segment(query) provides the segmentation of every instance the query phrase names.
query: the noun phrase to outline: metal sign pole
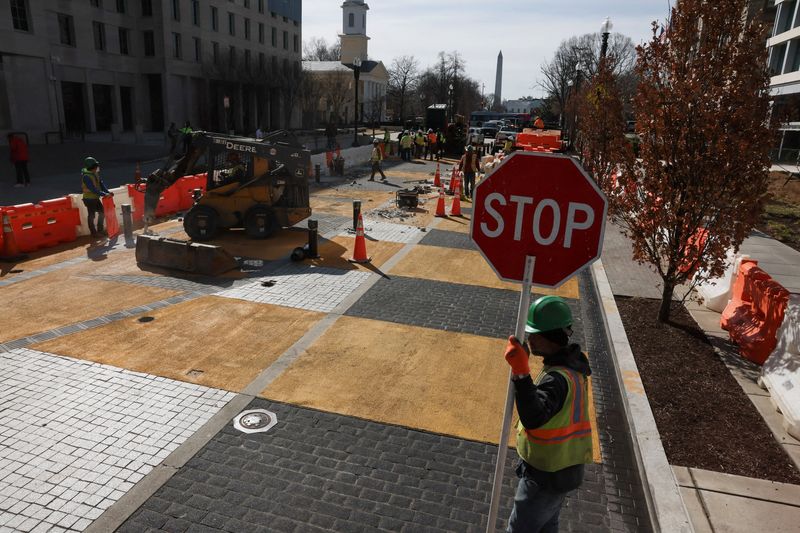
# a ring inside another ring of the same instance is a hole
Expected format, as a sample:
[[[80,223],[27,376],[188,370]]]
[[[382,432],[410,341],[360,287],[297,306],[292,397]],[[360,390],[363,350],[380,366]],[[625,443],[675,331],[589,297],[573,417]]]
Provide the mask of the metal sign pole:
[[[502,489],[503,474],[508,446],[508,441],[513,410],[513,386],[510,379],[511,375],[510,368],[506,400],[495,468],[490,508],[486,532],[490,533],[495,531],[495,524],[497,517]],[[515,335],[520,341],[524,342],[527,312],[530,305],[532,281],[535,262],[535,256],[526,256],[523,284],[521,292],[516,325]]]

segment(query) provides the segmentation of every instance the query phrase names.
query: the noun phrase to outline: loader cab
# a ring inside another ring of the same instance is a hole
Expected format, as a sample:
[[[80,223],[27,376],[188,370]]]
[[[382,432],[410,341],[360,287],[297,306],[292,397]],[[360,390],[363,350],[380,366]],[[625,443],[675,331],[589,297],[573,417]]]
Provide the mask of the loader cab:
[[[207,190],[213,190],[234,183],[244,183],[256,176],[264,174],[268,171],[267,162],[263,159],[255,157],[254,153],[227,149],[223,146],[213,145],[208,155]]]

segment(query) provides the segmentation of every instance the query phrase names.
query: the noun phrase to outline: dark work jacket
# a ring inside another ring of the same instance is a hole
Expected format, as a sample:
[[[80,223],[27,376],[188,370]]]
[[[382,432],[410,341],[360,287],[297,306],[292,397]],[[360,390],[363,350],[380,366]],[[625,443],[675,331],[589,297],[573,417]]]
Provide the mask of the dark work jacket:
[[[544,375],[538,385],[534,384],[531,375],[514,381],[516,407],[523,426],[528,429],[535,429],[545,424],[557,413],[561,410],[568,393],[568,385],[564,377],[554,371]],[[567,492],[580,486],[584,473],[584,464],[571,466],[556,472],[540,471],[522,460],[518,473],[532,479],[543,489],[558,492]],[[572,344],[556,353],[544,358],[544,366],[564,366],[588,376],[592,375],[588,361],[577,344]]]

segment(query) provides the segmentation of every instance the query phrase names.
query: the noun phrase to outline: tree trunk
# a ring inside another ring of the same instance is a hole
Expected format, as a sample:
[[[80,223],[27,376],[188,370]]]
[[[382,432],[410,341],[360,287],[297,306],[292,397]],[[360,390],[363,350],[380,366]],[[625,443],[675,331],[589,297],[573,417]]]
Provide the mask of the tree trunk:
[[[658,321],[662,323],[666,323],[670,317],[671,306],[673,293],[675,284],[671,282],[664,281],[664,287],[663,287],[661,304],[659,310],[658,317]]]

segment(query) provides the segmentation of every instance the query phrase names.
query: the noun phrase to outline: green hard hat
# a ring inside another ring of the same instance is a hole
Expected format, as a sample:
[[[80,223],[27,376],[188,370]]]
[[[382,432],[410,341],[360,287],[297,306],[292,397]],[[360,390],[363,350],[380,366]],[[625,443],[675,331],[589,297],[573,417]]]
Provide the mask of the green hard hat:
[[[530,306],[525,329],[526,333],[538,333],[565,328],[572,325],[573,321],[571,311],[569,307],[563,299],[557,296],[544,296],[539,298]]]
[[[93,157],[89,156],[91,157],[86,157],[84,163],[84,167],[87,169],[92,169],[98,166],[99,166],[99,162]]]

